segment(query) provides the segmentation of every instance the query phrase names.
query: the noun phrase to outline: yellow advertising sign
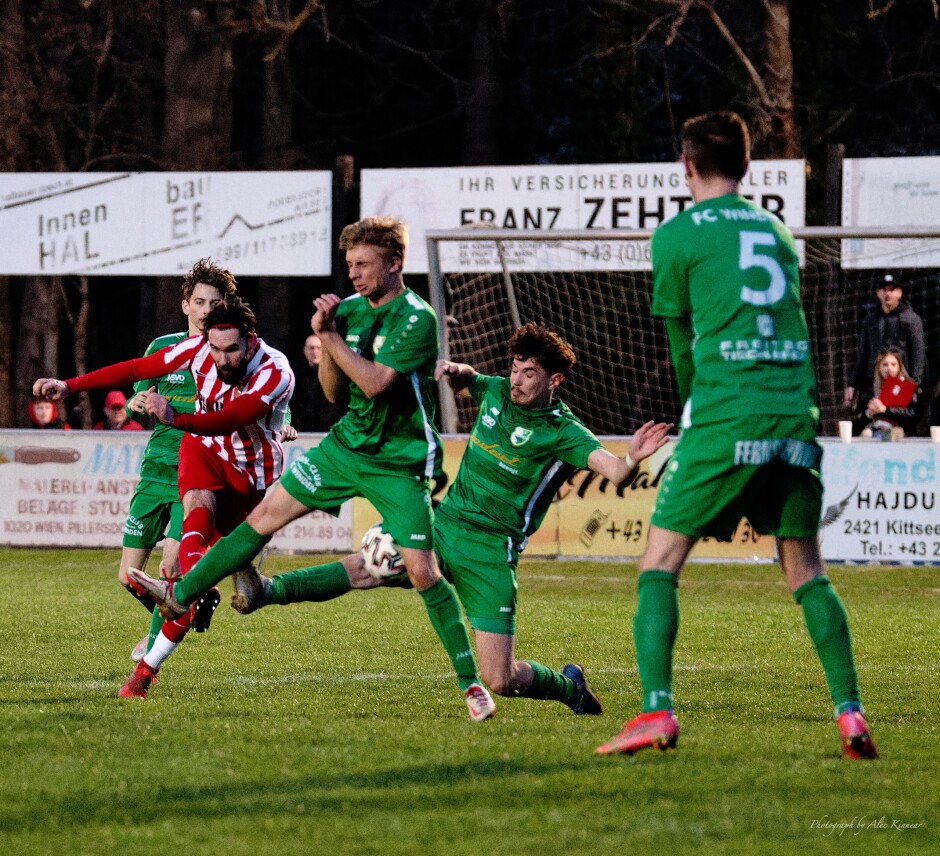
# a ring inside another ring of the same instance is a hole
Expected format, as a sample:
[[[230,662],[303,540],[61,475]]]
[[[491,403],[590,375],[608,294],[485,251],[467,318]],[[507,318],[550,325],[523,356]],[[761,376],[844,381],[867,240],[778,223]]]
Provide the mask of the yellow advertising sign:
[[[538,532],[531,537],[525,554],[530,556],[607,557],[639,558],[644,550],[651,515],[662,474],[671,455],[672,441],[641,464],[632,481],[620,489],[615,488],[605,479],[589,471],[580,471],[564,484]],[[742,520],[731,543],[705,539],[698,543],[691,554],[693,558],[717,559],[774,559],[774,539],[754,533],[746,520]],[[444,468],[449,486],[455,476],[467,441],[465,437],[446,437],[444,441]],[[359,539],[366,529],[378,520],[377,511],[363,499],[353,501],[354,544],[358,545]],[[629,440],[605,440],[605,445],[613,454],[625,455]],[[435,500],[443,498],[447,485],[442,485],[435,493]]]

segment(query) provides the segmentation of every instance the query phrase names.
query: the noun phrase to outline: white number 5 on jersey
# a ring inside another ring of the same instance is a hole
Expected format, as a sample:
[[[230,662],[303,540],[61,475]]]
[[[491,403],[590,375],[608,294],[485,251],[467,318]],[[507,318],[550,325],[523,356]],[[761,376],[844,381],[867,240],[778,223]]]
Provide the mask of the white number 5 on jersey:
[[[741,296],[742,301],[755,306],[770,306],[778,302],[786,293],[786,279],[783,269],[776,258],[759,252],[760,247],[774,247],[777,243],[776,236],[771,233],[763,232],[741,231],[740,236],[740,247],[739,266],[742,271],[757,267],[766,270],[770,277],[769,286],[765,289],[753,289],[746,285],[742,287]]]

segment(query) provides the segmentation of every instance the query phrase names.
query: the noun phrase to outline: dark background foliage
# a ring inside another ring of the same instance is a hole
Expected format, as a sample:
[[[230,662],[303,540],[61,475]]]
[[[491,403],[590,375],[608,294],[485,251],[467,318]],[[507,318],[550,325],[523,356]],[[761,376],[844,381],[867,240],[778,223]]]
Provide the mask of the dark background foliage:
[[[362,167],[419,167],[488,164],[639,162],[675,159],[677,130],[684,119],[708,109],[736,109],[755,129],[755,157],[805,157],[809,162],[807,223],[831,220],[838,156],[936,155],[940,149],[940,65],[936,0],[871,0],[867,3],[799,0],[647,0],[232,0],[228,2],[4,0],[0,39],[0,167],[7,171],[337,169],[337,209],[347,221],[359,216],[355,178]],[[181,327],[176,282],[137,278],[0,278],[0,426],[24,425],[26,388],[39,373],[66,375],[138,354],[154,335]],[[341,273],[331,279],[245,280],[239,284],[259,313],[262,335],[298,359],[314,293],[344,288]],[[92,418],[87,400],[73,422]]]

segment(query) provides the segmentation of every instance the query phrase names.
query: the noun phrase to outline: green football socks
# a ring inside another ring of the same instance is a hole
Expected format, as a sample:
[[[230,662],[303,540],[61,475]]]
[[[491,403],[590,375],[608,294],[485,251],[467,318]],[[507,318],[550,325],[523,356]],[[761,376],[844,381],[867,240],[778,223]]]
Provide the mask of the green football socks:
[[[147,652],[149,652],[155,641],[164,623],[164,620],[158,609],[154,608],[152,615],[150,628],[148,636]]]
[[[445,579],[441,578],[429,588],[419,593],[424,601],[432,625],[443,645],[453,665],[461,691],[465,691],[471,684],[478,682],[476,665],[462,611],[453,588]]]
[[[181,605],[187,605],[227,576],[249,565],[270,540],[270,536],[263,536],[256,532],[247,522],[243,522],[228,535],[220,539],[187,574],[175,582],[172,591],[175,598]]]
[[[820,576],[802,585],[793,595],[795,601],[802,607],[807,628],[821,662],[836,710],[854,706],[860,708],[860,697],[849,629],[844,606],[827,577]]]
[[[526,660],[533,673],[533,680],[530,686],[516,690],[515,696],[543,700],[553,700],[566,703],[572,699],[577,688],[574,682],[560,673],[536,661]]]
[[[270,603],[282,605],[303,602],[323,602],[342,596],[351,590],[348,574],[341,561],[299,569],[286,574],[274,576],[271,581],[271,592]]]
[[[643,695],[642,713],[672,709],[672,654],[679,623],[677,587],[679,578],[674,574],[657,570],[648,570],[640,574],[638,582],[638,602],[633,624],[636,657]]]

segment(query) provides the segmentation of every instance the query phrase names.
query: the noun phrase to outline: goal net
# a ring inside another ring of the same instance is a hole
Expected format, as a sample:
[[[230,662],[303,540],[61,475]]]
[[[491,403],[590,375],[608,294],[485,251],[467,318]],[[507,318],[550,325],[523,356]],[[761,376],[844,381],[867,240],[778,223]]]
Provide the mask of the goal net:
[[[442,352],[447,359],[469,363],[483,373],[501,375],[508,373],[507,342],[515,326],[528,321],[545,322],[573,345],[579,361],[564,386],[563,399],[594,433],[601,435],[631,434],[647,419],[677,422],[681,409],[662,321],[649,315],[652,283],[649,265],[649,232],[623,233],[528,232],[469,229],[428,233],[431,296],[442,323]],[[843,401],[847,372],[854,366],[861,322],[868,307],[876,302],[875,290],[888,271],[905,287],[905,297],[924,322],[928,366],[923,396],[929,403],[940,369],[940,233],[891,229],[794,228],[802,252],[801,289],[815,361],[822,414],[821,433],[836,436],[838,420],[849,417]],[[443,427],[446,432],[468,432],[476,415],[471,401],[453,396],[444,384],[441,388]],[[932,267],[910,266],[924,261]]]

